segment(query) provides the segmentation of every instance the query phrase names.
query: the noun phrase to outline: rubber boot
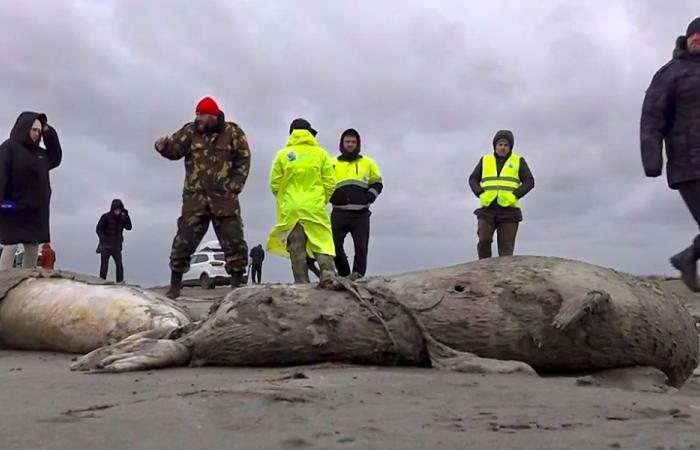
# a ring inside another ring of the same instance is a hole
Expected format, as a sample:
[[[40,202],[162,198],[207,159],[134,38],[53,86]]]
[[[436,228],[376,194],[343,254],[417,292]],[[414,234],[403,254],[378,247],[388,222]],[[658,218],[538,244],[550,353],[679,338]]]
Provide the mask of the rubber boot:
[[[694,246],[690,246],[681,252],[671,257],[670,262],[675,268],[681,272],[681,279],[690,290],[694,292],[700,292],[700,287],[697,278],[697,255]]]
[[[303,284],[310,283],[310,280],[308,272],[308,267],[305,255],[295,255],[290,253],[291,262],[294,281],[295,284]]]
[[[287,237],[287,249],[290,255],[292,270],[295,284],[311,283],[310,282],[308,271],[306,245],[307,243],[307,239],[303,228],[298,223]]]
[[[172,271],[171,274],[170,289],[166,292],[165,296],[171,299],[175,299],[179,297],[181,289],[182,283],[183,274],[181,273]]]
[[[336,279],[335,265],[333,257],[323,254],[316,254],[316,260],[318,261],[320,269],[320,276],[319,287],[326,289],[337,289],[339,285]]]
[[[244,272],[232,272],[230,276],[230,285],[232,290],[237,288],[243,285]]]

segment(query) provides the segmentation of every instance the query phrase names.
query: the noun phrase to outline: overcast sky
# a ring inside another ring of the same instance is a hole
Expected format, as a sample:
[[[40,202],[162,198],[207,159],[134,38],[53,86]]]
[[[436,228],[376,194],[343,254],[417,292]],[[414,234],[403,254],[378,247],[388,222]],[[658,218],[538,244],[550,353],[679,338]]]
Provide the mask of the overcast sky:
[[[193,119],[195,103],[206,94],[214,97],[229,118],[246,131],[253,154],[251,174],[241,199],[248,245],[264,243],[274,223],[275,203],[267,184],[272,157],[285,144],[289,122],[296,117],[306,117],[318,131],[319,142],[334,156],[341,131],[352,126],[361,132],[364,152],[376,159],[384,175],[385,190],[373,208],[369,274],[388,274],[465,262],[476,258],[476,200],[467,188],[467,177],[483,153],[490,151],[493,132],[504,127],[515,132],[515,151],[526,158],[536,179],[536,188],[522,201],[523,217],[515,253],[563,256],[609,266],[628,272],[671,274],[667,258],[690,242],[697,229],[678,194],[668,189],[665,178],[645,179],[641,165],[638,130],[642,98],[654,72],[670,59],[674,41],[700,11],[695,0],[675,0],[672,7],[653,0],[589,1],[352,1],[85,1],[2,2],[0,136],[5,136],[22,110],[44,111],[58,131],[64,151],[63,164],[52,173],[52,236],[60,268],[95,274],[99,267],[94,226],[114,197],[123,199],[133,218],[134,230],[127,233],[124,252],[127,281],[150,285],[167,283],[169,251],[181,202],[184,163],[165,160],[153,150],[153,141]],[[288,259],[268,256],[263,275],[269,281],[291,281]]]

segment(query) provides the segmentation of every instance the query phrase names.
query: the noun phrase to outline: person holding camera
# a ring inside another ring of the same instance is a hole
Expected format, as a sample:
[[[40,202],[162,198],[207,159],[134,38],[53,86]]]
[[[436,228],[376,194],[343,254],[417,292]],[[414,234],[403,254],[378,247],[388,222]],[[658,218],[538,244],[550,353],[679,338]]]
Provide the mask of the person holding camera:
[[[113,199],[111,206],[110,211],[102,215],[97,225],[96,230],[99,240],[99,244],[97,249],[97,253],[101,254],[100,277],[106,281],[110,256],[114,260],[116,267],[116,282],[121,283],[124,278],[124,273],[122,257],[123,237],[123,230],[132,230],[132,223],[128,212],[124,207],[123,202],[119,199]]]

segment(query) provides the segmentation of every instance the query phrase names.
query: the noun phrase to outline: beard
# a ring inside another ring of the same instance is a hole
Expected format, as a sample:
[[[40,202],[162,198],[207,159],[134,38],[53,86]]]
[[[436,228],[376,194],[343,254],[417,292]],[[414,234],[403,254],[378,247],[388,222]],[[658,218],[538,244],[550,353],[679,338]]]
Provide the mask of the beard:
[[[217,121],[215,120],[211,120],[213,121],[208,121],[204,122],[196,121],[197,130],[201,133],[205,133],[213,131],[216,127],[217,125]]]

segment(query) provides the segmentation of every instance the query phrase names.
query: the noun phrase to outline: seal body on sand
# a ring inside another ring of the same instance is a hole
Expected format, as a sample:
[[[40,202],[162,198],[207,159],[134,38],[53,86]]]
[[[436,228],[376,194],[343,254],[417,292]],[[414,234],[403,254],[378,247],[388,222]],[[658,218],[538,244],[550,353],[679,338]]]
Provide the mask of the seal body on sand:
[[[87,277],[73,274],[30,271],[7,271],[0,274],[0,340],[6,347],[17,349],[58,351],[72,353],[86,353],[103,346],[117,342],[133,334],[148,330],[170,329],[188,324],[191,320],[187,311],[168,299],[131,286],[115,285]]]
[[[94,356],[77,362],[74,368],[119,371],[146,369],[188,362],[192,365],[290,365],[331,361],[370,364],[431,366],[471,372],[554,371],[588,371],[648,365],[664,372],[673,386],[681,385],[698,365],[698,334],[692,317],[678,299],[665,293],[659,285],[609,269],[575,261],[545,257],[521,256],[489,259],[441,269],[364,280],[354,283],[342,280],[344,291],[326,291],[307,286],[256,286],[236,290],[213,309],[207,319],[165,339],[150,337],[131,340],[110,350],[100,349],[100,362]]]

